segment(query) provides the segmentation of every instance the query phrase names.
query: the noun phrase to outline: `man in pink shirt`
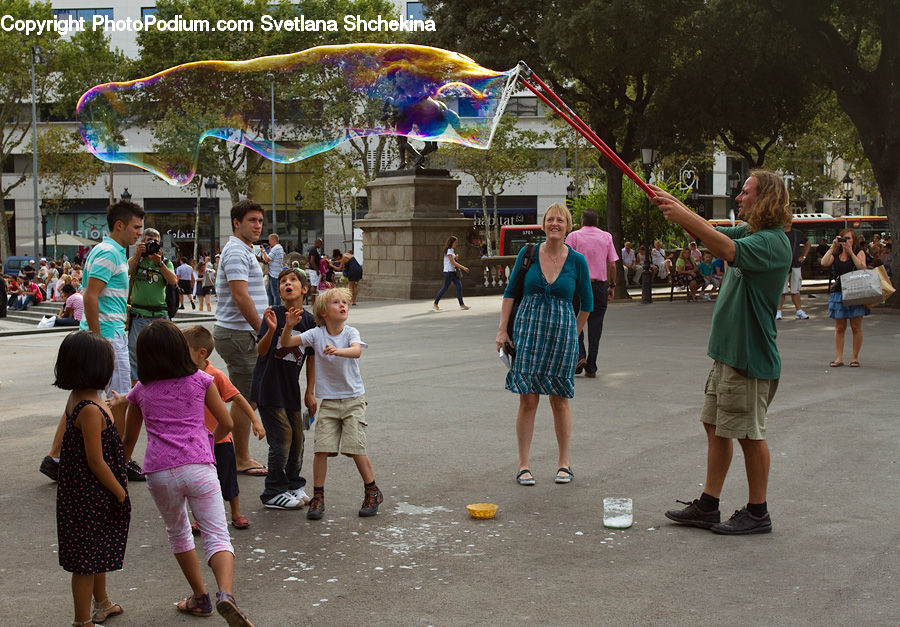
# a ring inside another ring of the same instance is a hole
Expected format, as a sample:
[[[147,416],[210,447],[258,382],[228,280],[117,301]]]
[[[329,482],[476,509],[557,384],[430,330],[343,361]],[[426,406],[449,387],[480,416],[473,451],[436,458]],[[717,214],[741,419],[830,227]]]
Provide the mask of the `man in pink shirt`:
[[[580,229],[569,234],[564,242],[587,259],[594,299],[594,308],[587,321],[588,345],[586,352],[583,331],[579,336],[579,356],[575,372],[579,374],[584,371],[586,377],[596,378],[597,366],[596,360],[608,299],[612,298],[615,285],[616,262],[619,258],[611,234],[598,228],[598,218],[596,210],[588,209],[582,213],[582,225]],[[576,315],[580,309],[577,294],[574,302]]]

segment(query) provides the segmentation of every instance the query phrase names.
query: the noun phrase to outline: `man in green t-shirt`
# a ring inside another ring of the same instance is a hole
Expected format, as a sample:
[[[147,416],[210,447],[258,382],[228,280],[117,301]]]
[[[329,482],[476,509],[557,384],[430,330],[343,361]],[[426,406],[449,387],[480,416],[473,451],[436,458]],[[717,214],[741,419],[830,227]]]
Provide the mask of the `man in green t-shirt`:
[[[157,319],[168,319],[168,312],[166,302],[166,284],[175,285],[177,281],[172,262],[163,258],[160,248],[160,234],[156,229],[147,228],[141,241],[128,261],[131,284],[130,299],[131,305],[128,339],[132,385],[137,379],[136,346],[137,338],[143,328]]]
[[[782,178],[768,170],[753,170],[737,198],[739,217],[746,222],[734,227],[714,227],[675,198],[658,187],[652,187],[658,196],[653,199],[668,220],[680,225],[703,242],[709,251],[729,263],[714,310],[707,352],[714,362],[706,382],[705,401],[701,414],[708,444],[706,481],[701,496],[682,509],[665,512],[668,518],[682,524],[709,529],[717,533],[732,535],[770,532],[772,527],[766,500],[770,456],[765,437],[767,410],[777,388],[781,366],[776,340],[775,312],[791,265],[791,246],[784,232],[791,222],[788,193]],[[749,490],[749,501],[726,522],[720,522],[719,499],[733,453],[732,439],[737,439],[743,451]]]

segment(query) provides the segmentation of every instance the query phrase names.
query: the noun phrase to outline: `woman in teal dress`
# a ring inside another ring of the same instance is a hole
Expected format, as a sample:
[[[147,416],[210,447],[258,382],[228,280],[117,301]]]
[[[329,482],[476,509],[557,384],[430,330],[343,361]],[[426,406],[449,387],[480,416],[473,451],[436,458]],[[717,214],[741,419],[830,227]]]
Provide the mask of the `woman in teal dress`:
[[[534,421],[541,394],[548,394],[553,414],[559,452],[556,483],[568,483],[574,478],[569,457],[572,421],[568,399],[574,397],[574,375],[577,358],[577,339],[594,307],[587,260],[563,242],[572,228],[571,214],[565,205],[557,203],[549,207],[544,216],[542,227],[546,235],[545,242],[538,245],[534,261],[525,273],[523,297],[515,317],[512,338],[507,335],[507,323],[512,310],[514,286],[521,268],[525,249],[520,251],[504,295],[496,344],[498,352],[507,341],[515,347],[516,353],[506,379],[506,388],[520,396],[516,427],[519,461],[517,480],[520,485],[535,485],[535,479],[530,467],[529,453],[534,430]],[[573,298],[576,293],[581,297],[581,310],[576,320],[573,307]]]

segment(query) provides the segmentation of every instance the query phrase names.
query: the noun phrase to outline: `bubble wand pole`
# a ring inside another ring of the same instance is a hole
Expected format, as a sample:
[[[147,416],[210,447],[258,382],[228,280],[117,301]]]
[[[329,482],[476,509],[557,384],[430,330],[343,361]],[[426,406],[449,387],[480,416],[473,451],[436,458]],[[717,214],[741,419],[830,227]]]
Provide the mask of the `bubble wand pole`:
[[[520,60],[519,64],[520,72],[519,79],[522,84],[539,98],[583,136],[647,194],[651,198],[656,196],[655,192],[604,142],[596,134],[589,126],[524,63]],[[558,104],[552,103],[543,92],[549,93]],[[533,79],[540,89],[531,84],[528,79]]]

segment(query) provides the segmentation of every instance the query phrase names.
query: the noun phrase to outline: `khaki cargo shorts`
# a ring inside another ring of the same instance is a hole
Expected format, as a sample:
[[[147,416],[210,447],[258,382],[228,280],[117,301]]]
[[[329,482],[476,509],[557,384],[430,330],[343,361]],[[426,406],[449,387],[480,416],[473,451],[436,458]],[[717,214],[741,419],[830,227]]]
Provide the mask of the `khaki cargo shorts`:
[[[751,378],[732,367],[716,361],[710,370],[705,388],[705,401],[701,414],[701,422],[716,426],[715,434],[720,437],[756,440],[764,440],[767,421],[767,410],[777,390],[778,379],[771,380]]]
[[[315,425],[314,448],[315,453],[326,453],[330,456],[335,456],[339,453],[346,455],[366,455],[366,425],[366,405],[365,396],[359,396],[345,399],[325,399],[321,401]]]

